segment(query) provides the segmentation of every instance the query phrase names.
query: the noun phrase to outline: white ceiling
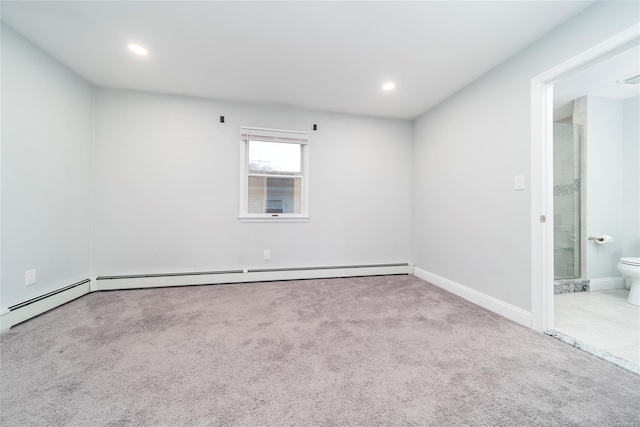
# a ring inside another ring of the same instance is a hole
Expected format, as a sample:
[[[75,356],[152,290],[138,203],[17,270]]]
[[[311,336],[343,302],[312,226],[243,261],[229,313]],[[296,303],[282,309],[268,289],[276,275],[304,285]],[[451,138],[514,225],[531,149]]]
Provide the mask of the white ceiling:
[[[1,1],[1,15],[4,22],[92,83],[100,86],[222,99],[287,105],[329,111],[387,117],[414,118],[590,5],[593,1],[520,1],[330,2],[318,1],[279,2],[145,1],[130,2],[108,1],[5,1]],[[146,46],[151,54],[146,58],[136,57],[127,50],[126,44],[133,42]],[[397,88],[388,94],[379,87],[386,80],[396,81]]]

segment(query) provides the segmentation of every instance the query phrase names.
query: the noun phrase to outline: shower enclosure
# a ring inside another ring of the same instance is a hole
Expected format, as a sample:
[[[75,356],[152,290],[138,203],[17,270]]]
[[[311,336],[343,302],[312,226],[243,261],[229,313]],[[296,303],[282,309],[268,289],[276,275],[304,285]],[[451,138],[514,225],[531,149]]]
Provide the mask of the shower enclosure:
[[[553,191],[554,213],[554,271],[555,279],[571,279],[580,277],[580,246],[580,222],[581,144],[584,126],[570,123],[554,122],[553,131],[553,172],[554,180]]]

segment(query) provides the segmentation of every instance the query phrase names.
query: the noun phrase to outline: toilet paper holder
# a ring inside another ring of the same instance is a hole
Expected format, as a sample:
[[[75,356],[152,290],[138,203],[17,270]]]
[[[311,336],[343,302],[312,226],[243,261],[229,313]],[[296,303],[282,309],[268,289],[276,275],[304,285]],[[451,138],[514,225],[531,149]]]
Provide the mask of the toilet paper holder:
[[[602,235],[598,236],[590,235],[589,237],[588,235],[588,240],[594,240],[596,243],[603,244],[609,243],[613,241],[612,237],[608,235]]]

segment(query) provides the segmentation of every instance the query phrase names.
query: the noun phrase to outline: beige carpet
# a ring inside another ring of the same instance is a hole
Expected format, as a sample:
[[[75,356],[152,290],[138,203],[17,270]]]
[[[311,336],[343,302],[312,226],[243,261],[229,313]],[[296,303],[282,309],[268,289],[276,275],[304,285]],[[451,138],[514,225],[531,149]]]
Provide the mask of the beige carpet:
[[[399,425],[434,426],[466,425],[481,426],[640,426],[640,377],[551,338],[526,329],[409,275],[381,277],[299,281],[119,291],[93,293],[18,326],[1,335],[1,426],[207,426],[392,426]]]

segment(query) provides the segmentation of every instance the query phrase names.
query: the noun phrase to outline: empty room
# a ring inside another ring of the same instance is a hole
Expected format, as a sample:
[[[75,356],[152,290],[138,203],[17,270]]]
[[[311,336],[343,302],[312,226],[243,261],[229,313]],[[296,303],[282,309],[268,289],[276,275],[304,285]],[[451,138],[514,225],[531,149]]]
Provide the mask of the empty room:
[[[635,1],[429,1],[419,2],[247,1],[0,1],[1,18],[0,426],[290,426],[397,425],[640,426],[640,60],[640,4]]]

